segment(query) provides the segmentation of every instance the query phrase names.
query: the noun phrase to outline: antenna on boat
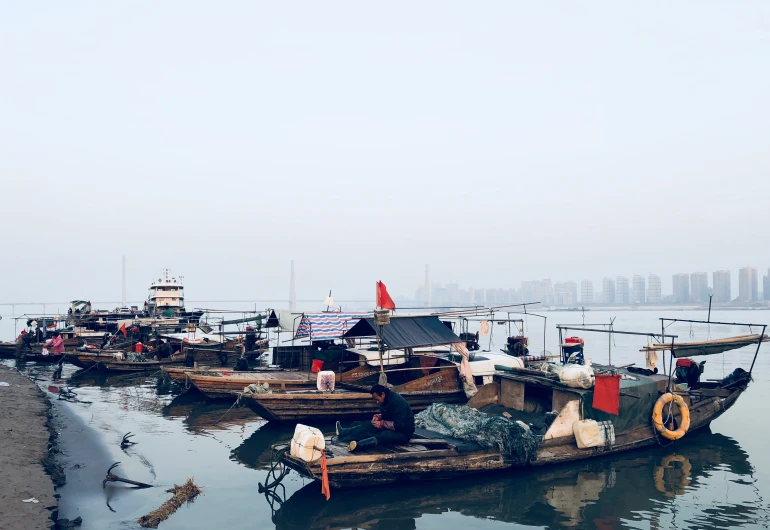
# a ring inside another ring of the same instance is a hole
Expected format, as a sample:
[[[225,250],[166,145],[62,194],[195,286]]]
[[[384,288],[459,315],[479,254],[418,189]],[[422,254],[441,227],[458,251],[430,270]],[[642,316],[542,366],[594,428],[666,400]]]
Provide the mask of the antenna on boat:
[[[289,305],[292,312],[296,311],[296,298],[295,279],[294,260],[291,260],[290,281]]]
[[[126,258],[125,253],[122,257],[122,297],[121,308],[126,307]]]

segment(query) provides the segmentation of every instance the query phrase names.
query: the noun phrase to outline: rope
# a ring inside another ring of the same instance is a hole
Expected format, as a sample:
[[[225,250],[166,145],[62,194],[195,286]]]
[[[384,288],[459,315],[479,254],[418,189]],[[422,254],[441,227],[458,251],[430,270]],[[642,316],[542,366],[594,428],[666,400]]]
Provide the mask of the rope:
[[[237,405],[239,405],[240,399],[240,395],[238,395],[238,397],[231,407],[218,419],[214,422],[215,426],[220,421]]]
[[[289,450],[288,446],[278,450],[274,445],[272,452],[271,465],[266,476],[265,484],[258,483],[258,489],[259,493],[264,493],[280,484],[283,479],[290,470],[288,467],[283,464],[282,459],[283,455]],[[277,473],[279,467],[282,469]],[[271,476],[273,480],[270,482]]]

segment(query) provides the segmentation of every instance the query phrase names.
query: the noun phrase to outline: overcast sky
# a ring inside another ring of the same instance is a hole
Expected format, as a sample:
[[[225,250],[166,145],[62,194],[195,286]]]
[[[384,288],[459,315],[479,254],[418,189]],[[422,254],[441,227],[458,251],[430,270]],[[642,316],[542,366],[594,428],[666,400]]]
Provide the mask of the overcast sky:
[[[144,299],[148,284],[165,267],[184,275],[189,299],[268,298],[287,297],[290,259],[296,261],[298,298],[322,298],[329,288],[339,297],[373,297],[375,280],[383,279],[393,294],[411,295],[423,280],[424,264],[431,263],[434,280],[476,287],[509,287],[534,278],[574,279],[656,272],[663,276],[666,291],[673,272],[732,268],[737,293],[737,268],[747,264],[770,268],[767,231],[770,221],[770,9],[768,2],[387,2],[184,2],[1,2],[0,20],[0,301],[120,299],[121,255],[127,255],[129,299]]]

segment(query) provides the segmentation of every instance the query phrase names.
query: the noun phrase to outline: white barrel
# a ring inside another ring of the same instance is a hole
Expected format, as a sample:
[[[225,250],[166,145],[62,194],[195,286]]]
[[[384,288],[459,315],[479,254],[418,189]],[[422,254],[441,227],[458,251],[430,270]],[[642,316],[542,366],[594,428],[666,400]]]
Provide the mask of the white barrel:
[[[316,460],[321,457],[321,452],[325,447],[325,442],[323,434],[319,429],[297,423],[294,435],[291,440],[290,451],[291,456],[295,457],[307,462],[311,462]]]
[[[318,391],[325,392],[330,392],[334,391],[335,387],[335,371],[320,371],[317,375],[317,387]]]

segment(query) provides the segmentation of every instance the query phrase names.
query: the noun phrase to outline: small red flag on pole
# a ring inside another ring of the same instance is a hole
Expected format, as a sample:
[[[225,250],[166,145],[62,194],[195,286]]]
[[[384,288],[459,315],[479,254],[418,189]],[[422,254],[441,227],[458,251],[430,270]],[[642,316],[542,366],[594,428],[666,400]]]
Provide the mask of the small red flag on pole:
[[[378,281],[376,285],[376,306],[385,309],[395,310],[396,306],[394,302],[388,293],[385,284],[380,281]]]
[[[119,330],[121,332],[125,335],[123,336],[127,336],[127,334],[126,326],[124,323]]]

